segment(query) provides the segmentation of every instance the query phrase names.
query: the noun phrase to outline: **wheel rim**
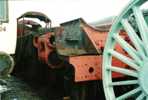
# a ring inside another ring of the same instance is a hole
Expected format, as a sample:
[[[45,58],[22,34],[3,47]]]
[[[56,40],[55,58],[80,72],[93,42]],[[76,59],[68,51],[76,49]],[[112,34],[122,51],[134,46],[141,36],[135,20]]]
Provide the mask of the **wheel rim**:
[[[106,99],[109,100],[123,100],[128,99],[132,97],[136,100],[148,100],[148,67],[148,27],[146,19],[145,21],[145,16],[141,8],[146,2],[148,0],[132,0],[129,4],[122,12],[119,17],[115,20],[114,24],[113,24],[108,36],[103,56],[103,85],[105,93]],[[120,90],[120,87],[126,86],[130,86],[134,87],[130,90],[125,92],[125,93],[118,95],[116,94],[115,87],[117,87],[117,85]],[[113,81],[113,73],[117,73],[125,76],[132,77],[125,80],[119,81]],[[115,66],[113,64],[113,60],[114,58],[128,66],[128,69],[127,67]],[[126,35],[130,40],[130,42],[127,42],[120,33],[123,29],[125,30],[126,34]],[[119,51],[115,49],[118,44],[126,53],[126,55]],[[136,28],[131,24],[135,22],[135,26],[137,26],[137,28]],[[133,22],[132,23],[131,18],[135,18]]]

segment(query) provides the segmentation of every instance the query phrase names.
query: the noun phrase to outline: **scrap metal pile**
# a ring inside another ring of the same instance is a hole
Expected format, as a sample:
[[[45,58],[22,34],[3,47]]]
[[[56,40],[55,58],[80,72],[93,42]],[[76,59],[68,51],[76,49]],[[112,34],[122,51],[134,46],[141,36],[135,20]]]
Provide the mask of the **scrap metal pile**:
[[[51,27],[51,21],[45,14],[38,12],[27,12],[20,16],[17,20],[17,42],[15,54],[14,54],[10,56],[4,53],[0,54],[0,86],[2,91],[1,98],[4,100],[11,100],[12,98],[18,100],[61,100],[66,98],[69,100],[105,100],[105,96],[107,100],[148,100],[148,80],[147,76],[148,66],[147,59],[148,61],[148,44],[148,24],[148,10],[142,8],[147,1],[148,0],[132,0],[129,4],[113,22],[110,25],[102,24],[107,26],[93,26],[87,23],[81,18],[76,19],[62,23],[61,23],[59,27]],[[45,23],[44,27],[39,23],[33,20],[27,19],[28,18],[36,18]],[[13,65],[13,61],[11,57],[13,57],[15,65]],[[103,85],[101,84],[103,79]],[[110,32],[107,31],[110,29]]]

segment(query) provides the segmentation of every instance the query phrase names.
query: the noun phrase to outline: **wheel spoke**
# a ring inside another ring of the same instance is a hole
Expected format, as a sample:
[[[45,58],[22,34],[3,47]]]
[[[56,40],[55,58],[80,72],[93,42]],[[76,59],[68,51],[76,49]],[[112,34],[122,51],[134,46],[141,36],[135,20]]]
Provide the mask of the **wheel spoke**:
[[[138,77],[138,73],[135,71],[127,69],[121,68],[116,66],[115,66],[108,67],[108,70],[110,70],[114,72],[120,73],[126,75],[134,77]]]
[[[132,90],[116,98],[116,100],[123,100],[135,94],[136,93],[140,92],[141,90],[141,88],[139,87],[137,88]]]
[[[114,38],[122,47],[133,59],[135,59],[136,62],[138,62],[138,64],[141,64],[141,60],[138,56],[136,50],[128,43],[123,39],[122,38],[122,37],[118,35],[115,35],[113,36]]]
[[[121,54],[116,51],[112,50],[109,50],[110,55],[111,54],[116,58],[125,63],[131,67],[137,70],[139,70],[139,66],[131,59]]]
[[[136,19],[136,20],[140,33],[141,36],[146,50],[145,49],[147,56],[148,54],[148,34],[147,36],[148,32],[148,27],[143,15],[142,12],[139,7],[134,6],[133,9],[134,15]]]
[[[137,100],[143,100],[145,96],[146,95],[142,92],[136,99]]]
[[[129,23],[127,19],[122,19],[122,21],[121,22],[129,37],[131,41],[134,45],[138,51],[140,55],[144,60],[145,56],[144,52],[142,48],[143,48],[143,44],[141,40],[135,31]]]
[[[127,81],[123,81],[113,82],[109,85],[111,86],[115,86],[128,85],[138,84],[138,80],[125,80]],[[135,73],[134,72],[134,74],[135,74]]]
[[[146,96],[146,100],[148,100],[148,96]]]

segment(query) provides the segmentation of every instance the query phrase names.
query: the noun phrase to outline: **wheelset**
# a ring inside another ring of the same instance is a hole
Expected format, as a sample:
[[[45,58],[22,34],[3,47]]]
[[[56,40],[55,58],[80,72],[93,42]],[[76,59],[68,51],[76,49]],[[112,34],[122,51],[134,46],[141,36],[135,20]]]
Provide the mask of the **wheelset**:
[[[147,10],[143,9],[144,6],[147,2],[147,0],[132,0],[116,19],[114,23],[113,24],[108,36],[103,56],[103,85],[105,93],[106,99],[107,100],[148,100],[148,27]],[[121,92],[123,87],[125,88],[127,87],[130,86],[131,88],[119,94],[119,92]],[[116,75],[120,76],[122,80],[115,80],[114,76]],[[116,64],[114,64],[114,59],[115,59],[122,63],[121,65]],[[120,48],[125,52],[119,52],[121,51],[116,48]],[[120,66],[122,65],[126,65],[124,66]],[[120,32],[123,31],[125,32]]]

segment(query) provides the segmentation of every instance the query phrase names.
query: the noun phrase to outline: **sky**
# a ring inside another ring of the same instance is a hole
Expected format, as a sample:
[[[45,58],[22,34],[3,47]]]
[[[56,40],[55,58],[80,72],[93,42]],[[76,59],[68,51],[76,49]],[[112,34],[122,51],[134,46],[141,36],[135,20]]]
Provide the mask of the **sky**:
[[[0,32],[0,51],[5,51],[8,53],[14,53],[16,44],[16,19],[24,13],[28,11],[37,11],[41,12],[45,14],[50,18],[52,22],[52,26],[57,26],[61,23],[72,20],[78,18],[83,18],[86,22],[90,23],[91,22],[100,21],[111,16],[118,16],[119,14],[128,3],[131,0],[9,0],[9,22],[8,24],[4,24],[3,27],[5,26],[6,28],[6,32]]]
[[[44,13],[52,20],[53,26],[58,25],[63,22],[67,21],[81,17],[88,22],[92,22],[94,21],[101,20],[104,18],[111,16],[118,15],[121,11],[130,0],[13,0],[14,6],[15,4],[14,11],[15,12],[16,12],[15,16],[17,17],[21,15],[20,14],[24,13],[24,12],[32,10],[33,11],[39,11]]]

